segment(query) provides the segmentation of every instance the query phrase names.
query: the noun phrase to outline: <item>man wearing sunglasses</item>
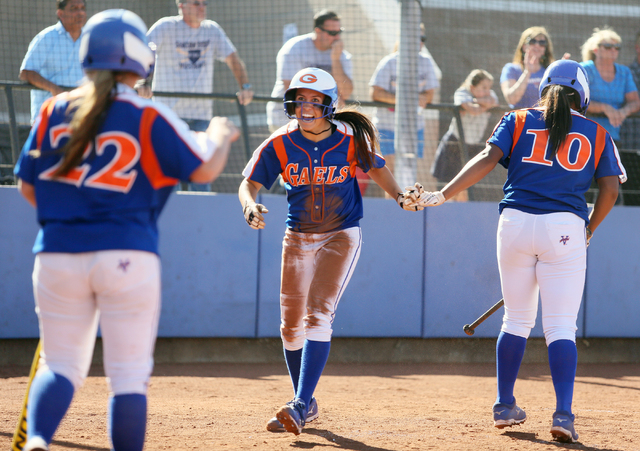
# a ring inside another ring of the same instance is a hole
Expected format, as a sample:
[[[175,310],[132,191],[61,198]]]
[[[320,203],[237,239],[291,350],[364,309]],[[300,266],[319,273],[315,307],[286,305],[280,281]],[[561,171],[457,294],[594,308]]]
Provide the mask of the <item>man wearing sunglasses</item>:
[[[225,62],[231,70],[239,86],[238,97],[240,104],[247,105],[252,101],[253,92],[244,63],[224,31],[216,22],[206,19],[207,7],[207,0],[176,0],[179,15],[161,18],[150,29],[148,33],[149,42],[155,45],[156,59],[151,90],[161,92],[180,92],[209,93],[213,92],[214,60]],[[213,114],[213,102],[209,99],[158,97],[154,98],[170,107],[195,131],[205,131]],[[209,191],[211,186],[190,183],[187,188],[192,191]],[[151,94],[148,88],[139,88],[137,92],[148,98]]]
[[[337,83],[340,106],[353,92],[351,54],[344,50],[343,42],[341,38],[343,30],[337,13],[327,10],[323,10],[314,15],[314,30],[310,33],[294,37],[287,41],[277,54],[277,78],[271,96],[281,98],[289,87],[292,78],[299,71],[307,67],[316,67],[322,69],[331,74]],[[289,122],[280,102],[267,103],[267,120],[270,131],[274,131]]]

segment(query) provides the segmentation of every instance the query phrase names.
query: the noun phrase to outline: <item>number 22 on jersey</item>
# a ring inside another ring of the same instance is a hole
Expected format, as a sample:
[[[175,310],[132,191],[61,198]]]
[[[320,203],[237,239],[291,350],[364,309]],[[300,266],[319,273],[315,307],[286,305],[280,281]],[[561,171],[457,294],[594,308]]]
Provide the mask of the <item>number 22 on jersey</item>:
[[[582,134],[573,132],[568,134],[565,140],[559,148],[555,158],[558,163],[567,171],[582,171],[586,166],[592,154],[592,146],[590,141]],[[542,130],[526,130],[527,134],[533,135],[533,142],[530,156],[521,158],[523,162],[548,166],[552,166],[554,161],[547,159],[546,154],[549,142],[549,133],[547,129]],[[578,142],[573,151],[570,156],[570,151],[575,142]]]
[[[129,170],[140,160],[141,150],[138,141],[130,134],[118,131],[109,131],[97,135],[95,140],[97,157],[102,156],[109,145],[115,147],[115,155],[99,170],[87,178],[87,174],[90,172],[91,166],[87,159],[91,153],[93,143],[89,143],[83,154],[83,162],[65,175],[53,178],[53,174],[61,164],[62,160],[39,175],[40,180],[54,181],[71,184],[77,187],[82,186],[119,192],[126,193],[130,190],[137,176],[137,170]],[[49,131],[49,138],[53,149],[57,148],[63,138],[70,136],[68,123],[52,127]]]

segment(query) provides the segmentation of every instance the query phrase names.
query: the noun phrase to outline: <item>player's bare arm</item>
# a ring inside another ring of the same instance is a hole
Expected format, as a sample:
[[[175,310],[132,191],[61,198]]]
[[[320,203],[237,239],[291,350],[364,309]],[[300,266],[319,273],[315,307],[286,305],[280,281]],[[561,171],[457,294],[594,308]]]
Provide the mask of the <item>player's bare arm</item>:
[[[264,214],[268,213],[268,209],[264,205],[256,203],[257,194],[262,187],[262,184],[246,178],[241,182],[239,189],[239,199],[243,209],[243,213],[246,221],[249,226],[257,230],[265,228]]]
[[[618,176],[606,176],[596,180],[599,189],[599,193],[589,218],[589,229],[593,233],[612,209],[616,201],[618,196],[619,180]]]
[[[49,92],[55,96],[65,91],[61,87],[41,76],[38,72],[24,69],[20,72],[19,76],[20,80],[25,81],[36,87]]]
[[[418,183],[413,187],[408,187],[403,190],[400,187],[388,167],[385,166],[381,168],[373,168],[368,171],[368,174],[374,182],[380,186],[391,198],[395,199],[400,206],[402,208],[409,211],[419,211],[424,208],[415,205],[419,195],[417,191],[423,187]],[[411,195],[414,191],[416,195]]]
[[[208,183],[214,180],[223,170],[226,164],[232,143],[237,140],[240,135],[238,128],[227,118],[223,117],[214,117],[211,121],[206,132],[205,132],[213,143],[214,147],[214,152],[211,158],[198,167],[191,175],[190,180],[196,183]]]
[[[469,188],[481,180],[490,172],[494,169],[503,154],[502,150],[493,144],[489,144],[486,148],[467,163],[456,177],[443,188],[442,193],[447,200],[460,192]]]
[[[242,59],[234,52],[226,58],[225,62],[229,67],[233,74],[240,88],[240,90],[237,95],[239,100],[242,105],[248,105],[252,100],[254,92],[250,84],[245,65]]]

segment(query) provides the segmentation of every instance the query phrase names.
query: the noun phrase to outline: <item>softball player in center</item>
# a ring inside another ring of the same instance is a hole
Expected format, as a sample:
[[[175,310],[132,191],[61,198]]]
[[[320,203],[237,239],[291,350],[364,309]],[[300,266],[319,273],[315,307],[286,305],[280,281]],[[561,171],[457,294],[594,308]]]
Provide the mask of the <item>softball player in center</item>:
[[[227,119],[213,118],[206,133],[192,134],[184,123],[167,107],[139,97],[133,89],[136,81],[147,76],[154,62],[154,54],[147,44],[146,27],[138,16],[127,10],[108,10],[91,17],[83,31],[80,56],[89,81],[80,88],[53,98],[45,103],[32,129],[15,169],[21,193],[35,207],[41,228],[33,249],[36,254],[33,282],[42,346],[39,368],[30,388],[27,413],[27,441],[24,451],[46,451],[77,390],[88,374],[99,323],[104,347],[104,367],[110,390],[107,424],[112,448],[117,451],[142,451],[145,438],[148,384],[153,366],[153,353],[160,311],[160,271],[157,219],[178,180],[188,180],[202,183],[212,181],[224,168],[231,143],[239,137],[239,131]]]
[[[338,97],[336,82],[330,74],[318,68],[306,68],[296,74],[284,96],[285,113],[292,121],[275,132],[256,150],[243,172],[245,177],[239,189],[239,197],[247,223],[254,229],[264,229],[267,209],[256,201],[258,191],[265,185],[268,190],[281,174],[287,191],[288,211],[282,256],[280,305],[281,309],[281,333],[286,361],[293,385],[294,399],[281,408],[267,426],[269,431],[285,431],[300,434],[304,424],[318,417],[318,408],[313,393],[328,359],[333,321],[337,305],[355,268],[361,250],[362,236],[358,221],[363,217],[362,198],[355,175],[356,167],[360,167],[404,209],[415,211],[421,209],[411,205],[411,200],[401,190],[382,158],[374,152],[378,147],[377,134],[374,126],[366,116],[352,109],[336,112]]]
[[[548,351],[550,369],[556,396],[556,405],[550,432],[555,439],[564,442],[577,442],[572,409],[573,390],[577,365],[576,322],[584,288],[586,268],[586,250],[592,235],[613,207],[618,194],[618,185],[627,179],[613,140],[603,127],[584,117],[590,99],[587,73],[577,62],[561,59],[548,67],[539,86],[540,100],[536,108],[519,110],[506,114],[496,127],[484,151],[471,160],[442,191],[422,194],[421,206],[437,206],[479,181],[499,163],[508,169],[504,198],[500,203],[497,253],[505,310],[501,332],[497,341],[497,400],[493,407],[494,424],[499,429],[526,421],[526,413],[515,404],[514,386],[530,332],[535,323],[539,293],[542,305],[542,323]],[[595,176],[600,192],[590,214],[584,196]]]

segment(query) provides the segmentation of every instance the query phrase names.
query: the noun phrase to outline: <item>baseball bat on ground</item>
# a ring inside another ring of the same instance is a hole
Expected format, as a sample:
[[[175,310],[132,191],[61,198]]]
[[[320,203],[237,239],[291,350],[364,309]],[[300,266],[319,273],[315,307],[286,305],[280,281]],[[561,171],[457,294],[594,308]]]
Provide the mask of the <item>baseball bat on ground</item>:
[[[474,333],[475,328],[479,325],[495,312],[501,307],[502,307],[504,303],[504,299],[501,299],[482,315],[471,324],[464,325],[463,329],[466,334],[472,336]]]
[[[11,451],[22,451],[27,441],[27,421],[26,417],[27,413],[27,406],[30,389],[31,384],[34,378],[38,367],[40,352],[42,344],[42,341],[40,340],[37,347],[30,371],[29,378],[23,404],[21,415],[13,437]]]

